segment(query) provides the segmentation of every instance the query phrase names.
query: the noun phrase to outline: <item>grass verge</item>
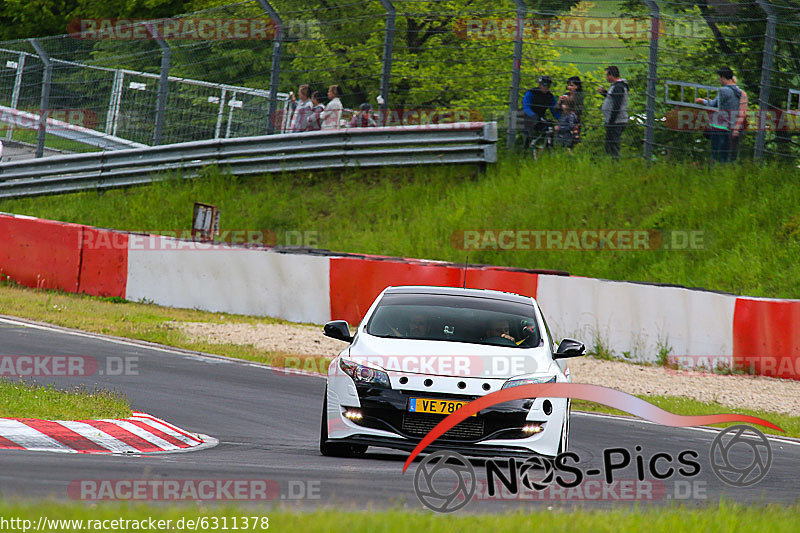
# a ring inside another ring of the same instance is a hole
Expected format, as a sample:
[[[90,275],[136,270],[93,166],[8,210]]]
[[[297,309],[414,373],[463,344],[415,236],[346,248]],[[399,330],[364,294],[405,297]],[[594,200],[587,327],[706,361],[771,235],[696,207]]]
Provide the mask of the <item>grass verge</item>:
[[[51,385],[47,386],[3,379],[0,382],[0,417],[36,418],[50,420],[75,420],[105,418],[125,418],[131,416],[131,408],[128,400],[116,392],[96,388],[92,390],[85,387],[78,387],[71,390],[62,390]]]
[[[718,504],[699,507],[670,506],[662,507],[620,507],[610,510],[565,509],[509,512],[498,514],[439,514],[401,510],[374,511],[320,510],[305,512],[260,507],[218,506],[210,507],[132,504],[107,504],[89,507],[81,503],[41,502],[0,502],[0,513],[5,519],[14,518],[27,521],[29,528],[36,527],[41,517],[46,517],[49,531],[78,531],[86,529],[87,521],[134,520],[171,520],[171,530],[179,531],[195,529],[186,525],[187,520],[200,521],[197,530],[212,531],[231,529],[234,517],[241,528],[245,516],[259,518],[255,528],[249,518],[248,529],[258,531],[268,530],[338,533],[392,533],[426,531],[445,533],[468,531],[497,533],[541,530],[544,523],[551,533],[582,531],[602,532],[637,531],[673,533],[757,531],[782,532],[796,531],[796,518],[800,510],[800,505],[745,505],[723,501]],[[83,520],[81,524],[56,521]],[[120,527],[122,531],[133,527]],[[174,527],[181,522],[182,528]]]
[[[176,322],[239,323],[289,323],[277,319],[163,307],[152,304],[127,302],[123,300],[25,288],[7,283],[0,283],[0,308],[7,314],[66,327],[115,336],[148,341],[181,348],[260,362],[284,368],[324,373],[334,354],[311,357],[263,351],[251,346],[231,344],[217,344],[193,341],[176,327]],[[772,412],[734,408],[716,403],[708,403],[680,397],[644,395],[640,397],[672,413],[687,415],[714,414],[732,412],[765,418],[786,430],[785,436],[800,437],[800,418]],[[574,410],[626,415],[628,414],[591,402],[573,401]],[[759,427],[764,432],[781,433]]]
[[[308,172],[237,178],[209,168],[202,178],[191,180],[172,179],[146,186],[97,193],[91,192],[0,201],[1,211],[110,228],[164,233],[190,230],[194,201],[212,203],[221,209],[221,231],[254,231],[279,244],[305,244],[332,250],[463,262],[469,252],[469,263],[566,270],[574,275],[608,279],[680,284],[754,296],[800,298],[800,213],[800,182],[788,178],[797,172],[791,165],[740,163],[710,168],[705,164],[666,162],[647,163],[638,158],[617,163],[604,156],[595,156],[579,145],[572,156],[557,151],[536,161],[506,154],[482,173],[476,166],[460,165]],[[620,249],[593,241],[584,248],[555,232],[566,230],[620,231],[638,230],[655,232],[637,249]],[[495,239],[487,240],[485,230],[515,232],[512,249],[501,248]],[[479,249],[467,252],[463,237],[465,231],[479,231]],[[542,239],[522,232],[534,230],[553,231]]]

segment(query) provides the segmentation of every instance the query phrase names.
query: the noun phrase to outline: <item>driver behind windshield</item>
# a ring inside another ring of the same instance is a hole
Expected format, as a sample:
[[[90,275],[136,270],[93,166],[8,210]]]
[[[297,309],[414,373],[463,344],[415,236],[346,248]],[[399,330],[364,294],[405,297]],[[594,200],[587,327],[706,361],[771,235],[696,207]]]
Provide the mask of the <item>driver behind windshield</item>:
[[[488,340],[492,338],[498,338],[498,337],[506,339],[516,343],[516,339],[510,335],[510,330],[509,321],[502,319],[496,319],[489,322],[486,332],[484,340]]]
[[[409,337],[417,337],[424,338],[429,336],[431,332],[431,325],[425,314],[418,313],[410,316],[407,330]]]

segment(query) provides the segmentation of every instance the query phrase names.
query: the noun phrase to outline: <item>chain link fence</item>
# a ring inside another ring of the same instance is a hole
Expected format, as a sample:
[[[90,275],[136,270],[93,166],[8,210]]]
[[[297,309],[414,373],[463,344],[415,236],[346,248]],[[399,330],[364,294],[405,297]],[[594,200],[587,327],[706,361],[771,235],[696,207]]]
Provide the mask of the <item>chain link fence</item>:
[[[497,120],[506,133],[506,146],[530,153],[532,119],[524,111],[527,90],[537,90],[541,76],[550,77],[552,97],[571,96],[579,116],[578,141],[571,149],[603,152],[609,145],[601,91],[610,88],[604,67],[616,65],[627,85],[629,100],[620,142],[622,158],[709,160],[722,114],[712,101],[721,93],[717,69],[730,66],[743,96],[738,97],[736,114],[729,122],[727,154],[744,159],[796,159],[800,153],[797,137],[800,121],[800,7],[795,0],[596,0],[589,2],[542,0],[458,0],[450,2],[415,0],[251,0],[157,21],[75,20],[68,35],[0,43],[0,106],[6,137],[78,150],[80,144],[100,149],[287,132],[300,86],[308,84],[324,106],[330,85],[337,85],[342,95],[342,127],[367,103],[378,126],[408,126],[476,120]],[[565,119],[562,105],[544,113],[554,124]],[[580,80],[580,95],[567,89],[569,78]],[[64,123],[81,127],[60,136]]]

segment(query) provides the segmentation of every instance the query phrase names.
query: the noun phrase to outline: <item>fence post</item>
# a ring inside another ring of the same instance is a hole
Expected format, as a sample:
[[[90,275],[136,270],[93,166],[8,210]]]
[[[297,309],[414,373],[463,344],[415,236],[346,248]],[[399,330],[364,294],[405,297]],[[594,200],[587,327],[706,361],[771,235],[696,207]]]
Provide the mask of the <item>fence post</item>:
[[[395,28],[396,10],[391,1],[392,0],[380,0],[386,12],[387,19],[386,20],[383,50],[383,60],[380,92],[382,100],[380,104],[382,123],[385,126],[386,116],[386,111],[388,107],[389,97],[388,98],[390,83],[392,60],[392,56]]]
[[[506,144],[509,149],[513,146],[515,134],[514,127],[515,119],[518,108],[519,102],[520,78],[521,64],[523,52],[524,28],[527,15],[527,7],[524,0],[514,0],[516,7],[516,29],[513,56],[511,83],[509,98],[509,109]]]
[[[655,107],[657,76],[658,48],[660,36],[660,11],[656,0],[643,0],[650,11],[650,24],[651,22],[649,49],[648,66],[646,112],[644,146],[644,157],[648,162],[652,159],[653,151],[655,144],[654,134],[655,120]]]
[[[277,109],[277,98],[280,69],[280,64],[284,34],[284,29],[283,22],[278,13],[267,0],[257,0],[261,6],[275,22],[275,31],[273,41],[273,49],[270,81],[268,115],[267,134],[274,134],[274,122]]]
[[[122,71],[118,69],[115,69],[110,98],[106,118],[105,133],[112,135],[116,135],[116,130],[119,114],[119,107],[121,98],[124,79],[124,75]]]
[[[48,55],[37,39],[31,38],[29,41],[43,62],[44,68],[42,79],[42,84],[40,104],[38,132],[37,133],[37,145],[35,155],[36,158],[41,158],[44,153],[45,140],[46,136],[47,118],[49,114],[49,99],[51,86],[52,68],[52,63]]]
[[[11,97],[11,108],[16,110],[17,108],[19,97],[26,54],[25,52],[19,52],[16,69],[14,85]],[[9,123],[6,135],[7,140],[12,140],[14,125]]]
[[[761,159],[765,148],[766,134],[765,124],[767,111],[770,106],[769,102],[771,78],[774,56],[777,18],[775,11],[768,0],[756,0],[758,4],[767,16],[767,20],[762,61],[761,77],[759,99],[759,117],[757,123],[757,130],[754,154],[754,159]]]
[[[157,98],[155,123],[152,146],[161,144],[163,132],[163,127],[165,119],[168,92],[169,74],[171,63],[171,50],[168,44],[161,36],[157,28],[150,24],[145,24],[148,31],[158,44],[161,49],[161,64]]]

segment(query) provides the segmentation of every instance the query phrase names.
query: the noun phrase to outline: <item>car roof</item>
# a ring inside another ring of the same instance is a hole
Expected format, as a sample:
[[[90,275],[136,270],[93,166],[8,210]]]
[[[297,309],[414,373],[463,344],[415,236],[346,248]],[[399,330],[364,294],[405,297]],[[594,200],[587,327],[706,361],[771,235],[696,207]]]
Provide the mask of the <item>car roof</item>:
[[[446,295],[462,296],[484,298],[529,304],[533,298],[513,293],[484,289],[435,286],[395,286],[386,288],[385,294],[423,294]]]

